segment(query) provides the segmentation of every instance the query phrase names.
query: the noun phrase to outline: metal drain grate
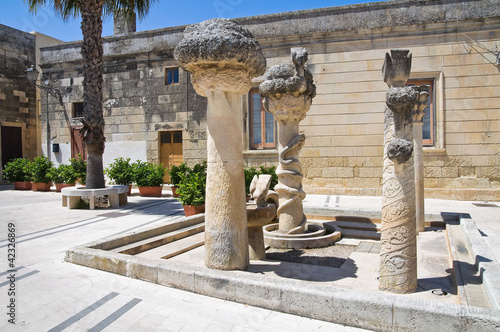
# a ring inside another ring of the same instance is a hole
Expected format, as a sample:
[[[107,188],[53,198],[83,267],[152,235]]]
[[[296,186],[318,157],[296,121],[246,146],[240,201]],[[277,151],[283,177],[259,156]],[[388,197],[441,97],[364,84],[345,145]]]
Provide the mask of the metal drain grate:
[[[471,203],[474,205],[480,207],[499,207],[498,205],[491,203]]]

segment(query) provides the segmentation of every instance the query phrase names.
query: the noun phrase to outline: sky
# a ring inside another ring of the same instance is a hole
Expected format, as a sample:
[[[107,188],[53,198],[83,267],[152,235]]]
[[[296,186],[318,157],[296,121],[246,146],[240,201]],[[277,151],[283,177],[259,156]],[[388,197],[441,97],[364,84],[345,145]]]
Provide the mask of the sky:
[[[356,0],[312,0],[308,1],[302,0],[214,0],[197,1],[181,0],[158,0],[151,8],[149,14],[141,21],[137,21],[137,31],[142,31],[182,25],[196,23],[215,17],[232,18],[309,9],[355,4],[376,1]],[[2,5],[0,12],[0,24],[27,32],[36,31],[64,41],[73,41],[82,39],[80,27],[80,18],[72,19],[65,22],[53,12],[53,7],[48,6],[39,8],[36,15],[30,12],[28,7],[23,0],[0,0]],[[104,22],[103,31],[103,36],[113,35],[112,17],[107,17]]]

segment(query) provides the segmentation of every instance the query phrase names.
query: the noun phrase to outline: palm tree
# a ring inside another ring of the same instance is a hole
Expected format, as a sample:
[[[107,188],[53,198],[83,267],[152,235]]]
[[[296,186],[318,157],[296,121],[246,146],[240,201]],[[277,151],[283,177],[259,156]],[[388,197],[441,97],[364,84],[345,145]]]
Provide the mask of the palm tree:
[[[55,12],[61,16],[64,21],[72,17],[81,16],[81,27],[83,38],[81,50],[83,61],[83,71],[84,113],[83,128],[79,131],[87,148],[87,172],[86,187],[92,189],[105,187],[102,156],[105,146],[102,85],[103,81],[103,60],[102,29],[103,17],[114,13],[120,15],[132,15],[136,12],[140,20],[148,13],[150,6],[157,0],[23,0],[29,7],[31,12],[36,12],[39,7],[49,4],[54,7]]]

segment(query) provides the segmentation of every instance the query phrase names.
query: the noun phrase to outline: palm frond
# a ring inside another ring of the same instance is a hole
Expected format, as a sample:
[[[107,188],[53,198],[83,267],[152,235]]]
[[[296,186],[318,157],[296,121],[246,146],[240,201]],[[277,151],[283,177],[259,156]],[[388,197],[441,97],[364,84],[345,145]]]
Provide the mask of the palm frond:
[[[132,15],[133,12],[135,12],[141,21],[148,13],[153,4],[159,0],[109,0],[104,2],[103,15],[106,16],[111,16],[115,12],[121,13],[123,15]]]
[[[54,12],[64,20],[74,17],[78,17],[80,13],[78,2],[78,0],[23,0],[24,3],[28,5],[30,12],[36,14],[39,8],[44,7],[49,5],[54,7]]]

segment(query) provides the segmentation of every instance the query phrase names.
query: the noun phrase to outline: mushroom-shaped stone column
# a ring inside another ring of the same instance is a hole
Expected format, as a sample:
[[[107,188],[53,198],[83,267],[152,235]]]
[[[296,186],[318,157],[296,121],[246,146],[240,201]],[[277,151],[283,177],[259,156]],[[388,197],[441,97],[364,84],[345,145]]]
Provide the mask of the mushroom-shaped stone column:
[[[405,85],[411,71],[411,53],[407,50],[391,50],[391,54],[386,54],[383,70],[384,80],[388,85],[389,89],[386,95],[386,106],[384,114],[384,148],[382,198],[382,217],[379,289],[397,293],[410,293],[415,291],[417,287],[416,223],[415,218],[415,187],[413,155],[412,117],[417,93],[413,87]]]
[[[417,87],[418,90],[417,101],[414,108],[413,119],[414,153],[415,177],[416,216],[417,233],[425,231],[425,215],[424,192],[424,177],[423,154],[423,141],[422,143],[423,135],[422,131],[423,123],[423,118],[425,114],[425,110],[428,106],[429,93],[430,85],[421,85]]]
[[[299,161],[299,153],[305,141],[305,136],[299,133],[299,122],[304,119],[316,93],[316,88],[314,84],[312,75],[305,66],[307,59],[307,51],[303,48],[292,48],[291,52],[293,64],[282,64],[271,67],[265,72],[265,81],[259,87],[265,109],[273,114],[278,123],[279,129],[279,165],[276,171],[278,178],[278,183],[275,188],[279,195],[279,205],[277,214],[279,218],[279,232],[285,234],[304,234],[307,220],[303,212],[302,200],[306,197],[302,187],[302,167]]]
[[[184,38],[177,46],[174,52],[174,56],[181,67],[192,73],[192,84],[197,93],[208,98],[207,117],[207,168],[205,238],[205,265],[210,268],[226,270],[246,269],[249,261],[248,252],[246,201],[244,185],[242,137],[242,119],[241,96],[250,90],[252,78],[262,74],[265,70],[266,63],[259,44],[248,30],[234,21],[225,19],[212,19],[200,23],[188,26],[184,32]]]

